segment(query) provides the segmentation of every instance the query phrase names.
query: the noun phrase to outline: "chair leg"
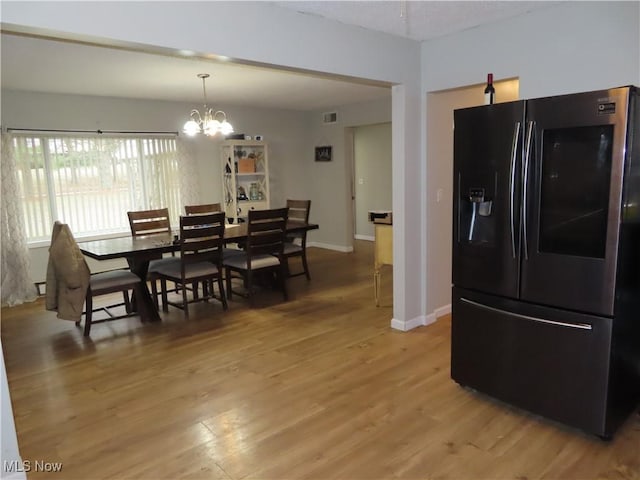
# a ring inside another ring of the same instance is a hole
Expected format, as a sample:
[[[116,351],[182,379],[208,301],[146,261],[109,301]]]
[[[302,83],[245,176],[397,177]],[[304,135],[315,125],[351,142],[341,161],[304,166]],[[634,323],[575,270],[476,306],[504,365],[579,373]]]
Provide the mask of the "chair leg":
[[[252,270],[247,270],[245,277],[244,275],[245,286],[250,305],[252,308],[254,305],[253,284],[253,274]]]
[[[284,263],[285,271],[288,278],[289,276],[290,278],[291,274],[289,266],[289,258],[288,256],[284,256]]]
[[[151,283],[151,292],[153,300],[156,310],[159,310],[158,298],[157,285],[157,281],[154,277],[154,279],[151,279],[150,283]],[[163,297],[163,302],[165,302],[164,298]]]
[[[227,298],[231,300],[232,298],[232,293],[231,276],[231,272],[230,268],[227,267],[225,270],[226,283],[227,287]]]
[[[129,292],[125,290],[125,291],[121,292],[123,293],[123,298],[125,306],[126,313],[132,313],[132,307],[129,295]]]
[[[218,275],[217,282],[221,301],[223,305],[223,310],[227,310],[228,309],[228,305],[224,289],[222,276]],[[211,292],[213,295],[213,284],[211,287]]]
[[[306,256],[306,250],[303,250],[302,255],[302,262],[305,274],[308,281],[310,281],[310,276],[309,269]]]
[[[162,308],[164,312],[168,312],[168,305],[167,288],[167,284],[166,279],[162,278],[161,279],[161,288],[162,304]]]
[[[85,337],[89,336],[91,327],[92,317],[92,295],[90,291],[87,292],[85,303],[86,312],[85,315],[85,320],[84,335]]]
[[[284,299],[286,302],[288,299],[288,294],[286,286],[286,269],[281,263],[281,267],[278,273],[279,278]]]
[[[183,306],[185,318],[188,319],[189,317],[188,301],[187,294],[187,288],[185,288],[185,285],[182,285]],[[197,283],[193,283],[196,287],[196,292],[197,290]]]

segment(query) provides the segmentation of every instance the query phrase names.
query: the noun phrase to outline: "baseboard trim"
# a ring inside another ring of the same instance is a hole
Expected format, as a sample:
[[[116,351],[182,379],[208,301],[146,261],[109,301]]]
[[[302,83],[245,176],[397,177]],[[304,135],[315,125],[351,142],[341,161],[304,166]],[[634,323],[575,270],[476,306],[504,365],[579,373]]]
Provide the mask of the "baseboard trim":
[[[363,235],[357,234],[353,237],[358,240],[362,240],[374,242],[375,240],[375,236]]]
[[[400,320],[392,317],[391,324],[391,328],[405,332],[411,330],[420,326],[426,325],[425,320],[426,320],[424,316],[419,316],[412,319],[405,321]]]
[[[423,326],[426,326],[434,323],[437,321],[437,317],[435,313],[430,313],[432,314],[429,314],[424,317],[424,321]]]
[[[425,316],[419,316],[407,321],[404,321],[393,318],[391,321],[391,328],[405,332],[421,326],[426,326],[436,322],[441,317],[450,313],[451,311],[451,305],[449,304],[434,310],[434,312]]]
[[[342,246],[330,244],[319,242],[308,242],[306,247],[314,247],[326,249],[345,253],[349,253],[353,252],[353,246]]]
[[[451,313],[451,304],[449,304],[438,308],[434,310],[434,313],[437,318],[447,315]]]

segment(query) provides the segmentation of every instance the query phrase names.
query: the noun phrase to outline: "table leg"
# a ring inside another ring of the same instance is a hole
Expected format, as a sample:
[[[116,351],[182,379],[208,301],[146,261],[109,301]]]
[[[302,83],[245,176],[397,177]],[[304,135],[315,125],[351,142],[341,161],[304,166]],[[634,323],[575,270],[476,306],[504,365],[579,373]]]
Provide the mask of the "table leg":
[[[134,291],[134,297],[132,301],[132,308],[139,313],[142,321],[160,321],[159,313],[155,306],[154,302],[146,281],[148,270],[149,260],[133,258],[127,258],[130,270],[143,280]]]
[[[380,269],[378,265],[375,265],[374,270],[374,289],[375,301],[376,307],[379,307],[379,301],[380,279]]]

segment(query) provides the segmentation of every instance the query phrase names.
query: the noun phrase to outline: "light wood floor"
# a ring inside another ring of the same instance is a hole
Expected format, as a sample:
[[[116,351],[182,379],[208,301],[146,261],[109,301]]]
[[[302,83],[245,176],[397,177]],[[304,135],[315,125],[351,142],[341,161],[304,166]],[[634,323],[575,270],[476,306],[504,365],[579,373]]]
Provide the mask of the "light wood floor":
[[[265,291],[251,310],[241,298],[233,301],[225,314],[217,303],[199,304],[187,322],[175,308],[158,324],[141,324],[136,318],[94,326],[91,339],[84,339],[80,329],[44,310],[42,301],[2,311],[2,339],[22,459],[64,463],[62,474],[29,474],[29,478],[91,479],[108,478],[131,479],[422,479],[640,479],[640,416],[636,412],[609,443],[519,411],[463,388],[451,381],[449,369],[450,320],[446,316],[430,326],[403,333],[390,329],[390,271],[383,272],[383,307],[375,308],[372,287],[372,248],[368,242],[358,242],[355,255],[310,248],[311,283],[301,276],[290,280],[291,300],[283,304],[278,293]]]

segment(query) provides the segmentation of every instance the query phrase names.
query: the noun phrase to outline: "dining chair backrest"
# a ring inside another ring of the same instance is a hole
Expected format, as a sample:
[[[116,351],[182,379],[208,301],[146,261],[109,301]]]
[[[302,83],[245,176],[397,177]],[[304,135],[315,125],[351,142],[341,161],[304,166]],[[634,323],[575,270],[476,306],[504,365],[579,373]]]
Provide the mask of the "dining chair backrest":
[[[131,211],[127,212],[132,236],[138,236],[159,233],[170,233],[171,229],[168,208],[138,211]]]
[[[284,250],[284,256],[287,260],[287,270],[289,278],[301,275],[306,275],[307,279],[310,280],[310,274],[306,254],[306,246],[307,230],[295,232],[287,234],[287,238]],[[309,224],[309,217],[311,200],[296,200],[288,199],[287,202],[290,223],[295,222]],[[303,270],[298,273],[292,273],[290,269],[288,260],[294,257],[301,257]]]
[[[286,232],[286,225],[288,217],[288,208],[278,208],[280,209],[252,210],[248,211],[247,230],[247,238],[246,249],[249,260],[253,256],[267,254],[282,256]]]
[[[222,211],[221,204],[219,203],[215,203],[211,204],[186,205],[184,206],[186,215],[195,215],[200,214],[213,213]]]
[[[287,206],[289,210],[288,217],[290,221],[294,221],[308,223],[309,219],[310,206],[311,202],[310,200],[297,200],[287,199]]]
[[[222,260],[222,249],[224,240],[225,222],[225,212],[218,212],[208,214],[180,216],[180,247],[183,273],[186,266],[191,263],[206,262],[212,262],[220,267]]]

